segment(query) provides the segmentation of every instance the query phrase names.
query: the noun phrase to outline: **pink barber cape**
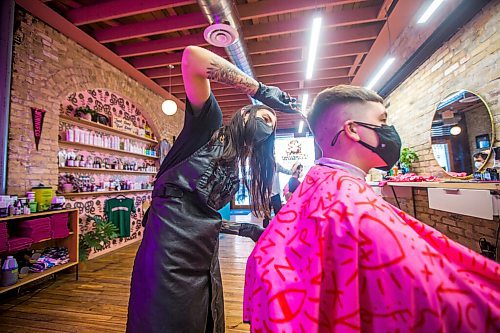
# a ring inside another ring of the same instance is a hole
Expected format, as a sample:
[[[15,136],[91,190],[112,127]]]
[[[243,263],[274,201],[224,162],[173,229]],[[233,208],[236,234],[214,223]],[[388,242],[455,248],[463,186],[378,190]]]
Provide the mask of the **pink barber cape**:
[[[500,332],[500,265],[451,240],[436,230],[424,224],[391,205],[374,193],[364,180],[354,177],[345,171],[324,166],[314,166],[291,199],[281,210],[260,238],[247,262],[244,298],[244,320],[251,323],[252,332],[385,332]]]

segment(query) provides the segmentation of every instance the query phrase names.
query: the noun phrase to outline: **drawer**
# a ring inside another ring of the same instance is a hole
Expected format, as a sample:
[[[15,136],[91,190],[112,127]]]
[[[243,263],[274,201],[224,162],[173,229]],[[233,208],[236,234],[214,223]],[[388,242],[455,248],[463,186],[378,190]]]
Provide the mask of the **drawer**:
[[[429,208],[465,215],[486,219],[492,220],[494,215],[493,198],[489,190],[452,189],[440,188],[428,188],[428,192]]]

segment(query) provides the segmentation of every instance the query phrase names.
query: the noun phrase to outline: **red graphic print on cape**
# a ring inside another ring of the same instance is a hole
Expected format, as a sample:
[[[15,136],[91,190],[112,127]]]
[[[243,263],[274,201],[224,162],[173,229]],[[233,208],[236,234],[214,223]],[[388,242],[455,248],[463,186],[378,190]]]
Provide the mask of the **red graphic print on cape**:
[[[272,222],[261,237],[247,263],[244,302],[244,320],[251,322],[252,332],[426,332],[500,332],[500,265],[450,240],[446,236],[397,209],[375,194],[365,182],[343,171],[322,166],[316,166],[310,170],[300,188]]]

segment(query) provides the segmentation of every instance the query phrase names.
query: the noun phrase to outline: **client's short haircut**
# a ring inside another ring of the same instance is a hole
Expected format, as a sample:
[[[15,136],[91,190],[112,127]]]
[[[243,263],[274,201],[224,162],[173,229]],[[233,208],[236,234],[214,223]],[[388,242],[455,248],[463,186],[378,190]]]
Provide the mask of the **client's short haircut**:
[[[371,90],[362,87],[349,85],[339,85],[324,90],[319,93],[314,100],[311,110],[307,117],[308,122],[312,131],[314,131],[317,125],[320,116],[330,109],[338,105],[353,103],[359,103],[374,102],[383,103],[383,99],[378,94]]]

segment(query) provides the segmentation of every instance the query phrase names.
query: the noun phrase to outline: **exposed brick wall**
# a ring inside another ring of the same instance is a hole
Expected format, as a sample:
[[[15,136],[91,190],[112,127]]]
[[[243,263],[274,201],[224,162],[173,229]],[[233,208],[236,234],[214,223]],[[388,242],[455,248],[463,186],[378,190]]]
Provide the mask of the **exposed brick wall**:
[[[491,110],[496,124],[495,129],[497,138],[500,130],[500,70],[497,64],[500,62],[500,34],[497,30],[500,25],[500,2],[491,2],[426,61],[404,82],[388,96],[387,100],[390,104],[388,109],[390,122],[394,124],[401,136],[404,145],[415,149],[420,157],[420,162],[414,164],[416,173],[437,175],[444,177],[445,175],[433,157],[430,138],[430,131],[436,105],[449,94],[462,89],[467,89],[477,93],[485,99]]]
[[[415,200],[415,207],[411,199],[400,198],[398,199],[401,209],[415,217],[421,221],[433,227],[446,235],[451,239],[477,252],[480,251],[478,240],[483,237],[495,245],[496,233],[497,229],[500,222],[498,216],[493,220],[489,220],[468,216],[446,212],[429,208],[428,199],[428,193],[426,189],[420,189],[414,188],[413,193]],[[392,196],[383,198],[387,201],[396,206],[398,206]]]
[[[390,104],[388,110],[390,122],[394,124],[401,136],[404,145],[415,149],[421,160],[414,165],[415,171],[420,174],[447,177],[432,156],[430,131],[436,105],[446,96],[461,89],[467,89],[477,93],[484,98],[491,110],[495,123],[496,138],[500,136],[500,70],[498,66],[500,59],[500,34],[498,30],[500,23],[500,2],[492,1],[438,50],[386,99]],[[498,225],[498,219],[491,221],[434,210],[428,207],[427,190],[415,190],[417,218],[444,233],[452,239],[474,250],[479,252],[478,239],[484,237],[494,243],[495,232]],[[407,212],[413,213],[412,205],[402,200]]]
[[[180,132],[183,122],[184,112],[180,111],[175,115],[170,117],[165,116],[161,110],[162,97],[152,92],[111,65],[44,23],[19,8],[16,13],[16,18],[20,23],[15,35],[8,150],[8,182],[7,193],[24,196],[31,187],[41,182],[56,189],[58,184],[58,143],[60,106],[70,94],[91,89],[102,88],[125,97],[139,108],[158,138],[166,138],[172,143],[172,137]],[[104,200],[110,197],[99,196],[67,200],[67,205],[79,208],[83,221],[86,214],[95,215],[102,215],[102,207]],[[106,249],[98,254],[92,253],[91,257],[116,249],[142,237],[142,226],[138,223],[142,218],[142,209],[138,207],[138,211],[131,220],[132,237],[117,239],[107,245]],[[46,113],[38,152],[34,142],[30,107],[45,109]],[[130,195],[137,202],[150,198],[150,192]],[[86,232],[81,224],[81,231]]]
[[[59,104],[71,93],[89,89],[102,88],[116,92],[134,102],[143,112],[145,117],[158,137],[167,139],[171,142],[172,136],[177,135],[182,127],[184,114],[181,110],[175,116],[167,117],[161,111],[162,97],[152,92],[111,65],[44,23],[19,8],[16,13],[16,17],[21,23],[15,34],[9,136],[8,193],[22,195],[33,186],[41,182],[56,187],[58,174],[57,165],[59,113]],[[35,149],[31,120],[30,107],[35,107],[47,110],[39,150]]]

